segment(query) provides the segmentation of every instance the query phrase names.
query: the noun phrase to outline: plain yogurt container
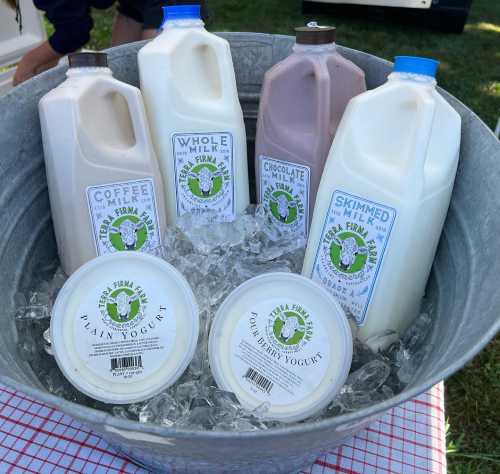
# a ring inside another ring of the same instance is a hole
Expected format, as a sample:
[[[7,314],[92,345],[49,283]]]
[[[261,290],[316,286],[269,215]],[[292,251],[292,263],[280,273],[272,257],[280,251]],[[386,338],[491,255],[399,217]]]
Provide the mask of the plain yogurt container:
[[[268,408],[265,414],[266,418],[287,422],[298,421],[313,415],[325,407],[336,395],[346,380],[352,360],[352,334],[346,317],[340,305],[326,289],[306,277],[289,273],[267,273],[249,280],[234,290],[221,305],[213,321],[209,341],[209,357],[212,373],[220,388],[234,393],[243,407],[252,410],[266,403]]]
[[[199,311],[193,292],[184,277],[172,266],[160,258],[138,252],[120,252],[99,257],[82,266],[69,278],[59,293],[54,306],[51,319],[51,347],[58,365],[65,376],[78,390],[93,398],[106,403],[121,404],[137,402],[150,398],[173,384],[184,372],[194,355],[199,331]]]

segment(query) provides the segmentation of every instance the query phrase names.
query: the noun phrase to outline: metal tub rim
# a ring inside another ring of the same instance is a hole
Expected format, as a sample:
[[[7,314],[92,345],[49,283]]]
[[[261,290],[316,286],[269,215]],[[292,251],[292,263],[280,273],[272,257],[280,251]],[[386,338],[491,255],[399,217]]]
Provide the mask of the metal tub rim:
[[[101,423],[121,436],[123,431],[138,432],[162,438],[173,438],[182,439],[195,437],[201,440],[224,440],[236,437],[241,440],[277,438],[286,434],[303,434],[318,430],[361,426],[383,414],[392,408],[412,399],[453,374],[474,358],[500,330],[500,319],[499,317],[481,337],[478,343],[451,364],[415,387],[406,389],[389,399],[351,413],[316,421],[307,421],[266,430],[250,431],[208,431],[173,428],[115,417],[111,414],[60,398],[45,391],[15,380],[7,376],[0,375],[0,382],[12,389],[23,393],[60,410],[85,423]],[[470,111],[477,120],[490,132],[492,137],[496,139],[493,133],[475,113],[452,95],[441,89],[443,95]],[[30,81],[43,81],[46,76],[66,70],[66,65],[62,64],[39,75]],[[106,52],[117,54],[123,49],[127,55],[135,56],[135,50],[131,51],[130,44],[108,49]],[[253,35],[263,37],[272,36],[264,33],[232,32],[221,34],[227,38],[240,35]],[[390,66],[390,62],[373,55],[338,45],[341,51],[354,51],[383,62]],[[26,84],[22,84],[7,94],[9,96],[22,92]],[[254,100],[257,94],[243,92],[239,97]],[[290,39],[288,35],[271,35],[275,38]]]

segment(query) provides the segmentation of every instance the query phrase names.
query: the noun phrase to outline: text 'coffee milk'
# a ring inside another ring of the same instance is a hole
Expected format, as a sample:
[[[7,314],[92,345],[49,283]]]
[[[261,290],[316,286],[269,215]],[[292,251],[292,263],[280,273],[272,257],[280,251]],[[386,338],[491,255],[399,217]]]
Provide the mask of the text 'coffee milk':
[[[107,56],[102,53],[77,53],[69,57],[70,67],[65,81],[42,98],[39,107],[47,176],[52,215],[61,263],[64,271],[69,275],[84,263],[99,255],[123,251],[138,251],[154,253],[160,245],[165,226],[165,201],[161,177],[148,126],[141,94],[137,88],[114,79],[107,65]]]
[[[269,70],[264,78],[259,111],[256,141],[256,168],[258,201],[264,205],[277,227],[283,231],[304,237],[308,234],[310,221],[323,168],[334,136],[347,104],[352,97],[366,90],[364,74],[362,70],[339,54],[335,45],[335,28],[310,23],[307,27],[296,28],[296,42],[292,54]]]
[[[390,331],[401,332],[407,328],[418,314],[421,302],[449,205],[458,163],[461,118],[436,90],[435,74],[438,62],[429,59],[410,57],[397,57],[394,69],[386,84],[354,98],[347,107],[333,143],[319,188],[303,270],[303,274],[325,285],[359,324],[359,337],[375,348],[381,345],[376,336]]]
[[[167,200],[167,216],[169,223],[175,223],[178,217],[188,213],[202,216],[211,221],[231,221],[248,206],[249,200],[245,129],[241,107],[238,100],[234,70],[228,42],[206,31],[200,18],[200,5],[175,5],[164,7],[165,19],[162,33],[140,50],[138,59],[141,86],[164,181]]]

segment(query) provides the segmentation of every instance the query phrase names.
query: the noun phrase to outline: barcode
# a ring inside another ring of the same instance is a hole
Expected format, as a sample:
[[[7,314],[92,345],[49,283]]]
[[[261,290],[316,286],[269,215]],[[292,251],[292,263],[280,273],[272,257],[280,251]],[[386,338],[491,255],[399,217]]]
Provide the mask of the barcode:
[[[134,356],[119,358],[111,358],[111,370],[125,369],[136,368],[142,368],[142,356]]]
[[[265,392],[270,393],[274,385],[275,384],[258,372],[249,367],[244,377],[254,383],[258,387],[265,391]]]

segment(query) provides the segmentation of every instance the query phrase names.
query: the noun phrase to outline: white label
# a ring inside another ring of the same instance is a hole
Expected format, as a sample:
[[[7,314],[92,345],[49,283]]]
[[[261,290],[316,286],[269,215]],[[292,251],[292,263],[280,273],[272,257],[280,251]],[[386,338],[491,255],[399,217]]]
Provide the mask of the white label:
[[[148,377],[160,368],[169,357],[174,344],[176,333],[176,324],[174,315],[161,286],[155,282],[140,282],[139,280],[119,279],[95,288],[87,295],[78,310],[77,319],[73,327],[73,335],[77,353],[88,368],[98,376],[112,382],[125,383],[130,380],[139,381]]]
[[[99,255],[127,250],[139,251],[153,253],[161,244],[154,186],[152,178],[113,183],[87,187],[87,198],[97,253]]]
[[[304,307],[296,302],[275,298],[257,304],[240,319],[233,333],[231,341],[231,366],[235,377],[241,387],[262,402],[267,401],[274,405],[287,405],[296,403],[308,398],[320,386],[330,362],[330,350],[329,341],[324,326],[318,318]]]
[[[346,311],[354,316],[358,325],[363,325],[377,279],[379,271],[396,216],[396,209],[337,190],[333,194],[329,209],[326,217],[316,255],[311,278],[327,287]]]
[[[213,221],[232,221],[235,217],[234,188],[233,136],[229,133],[190,133],[186,134],[174,134],[172,138],[176,185],[176,195],[177,215],[181,216],[187,213],[198,214],[210,214]]]
[[[307,236],[309,217],[310,168],[309,167],[267,157],[259,156],[260,171],[260,195],[259,200],[274,220],[275,224],[283,231],[293,233],[303,237]]]

